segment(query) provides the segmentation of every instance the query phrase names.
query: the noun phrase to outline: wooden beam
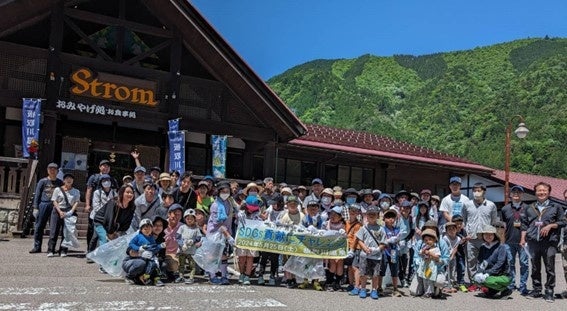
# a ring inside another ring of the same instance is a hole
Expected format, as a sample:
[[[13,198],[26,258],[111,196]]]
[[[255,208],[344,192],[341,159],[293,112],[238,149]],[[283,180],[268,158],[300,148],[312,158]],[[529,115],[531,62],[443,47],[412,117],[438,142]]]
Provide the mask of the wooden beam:
[[[173,38],[174,36],[170,30],[138,23],[129,21],[122,19],[99,14],[94,13],[72,8],[66,8],[64,12],[66,15],[75,19],[86,21],[98,24],[110,26],[120,26],[124,27],[133,31],[147,34],[159,37],[168,38]]]
[[[127,65],[131,65],[143,59],[152,55],[152,54],[157,52],[165,48],[171,44],[173,40],[169,40],[165,41],[155,46],[149,50],[145,52],[123,62],[123,64]]]
[[[65,16],[64,19],[65,23],[82,38],[87,42],[89,46],[95,50],[98,54],[108,61],[112,61],[113,59],[105,52],[90,38],[75,24],[72,20]]]

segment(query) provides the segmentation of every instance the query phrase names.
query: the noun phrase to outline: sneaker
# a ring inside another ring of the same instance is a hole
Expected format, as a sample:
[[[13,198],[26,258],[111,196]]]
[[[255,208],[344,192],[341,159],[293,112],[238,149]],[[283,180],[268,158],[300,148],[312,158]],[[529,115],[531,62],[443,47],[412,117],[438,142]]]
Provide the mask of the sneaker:
[[[353,290],[354,288],[354,286],[350,284],[346,287],[346,291],[349,292]]]
[[[513,290],[509,288],[506,289],[500,292],[500,294],[499,298],[502,299],[508,299],[513,292]]]
[[[190,279],[185,279],[184,284],[192,284],[194,283],[194,279],[192,278],[188,278]]]
[[[185,281],[184,277],[180,276],[178,277],[174,280],[174,283],[181,283],[185,282]]]
[[[298,287],[300,289],[307,289],[305,288],[309,287],[309,282],[308,280],[304,280]]]
[[[365,289],[361,289],[359,292],[359,298],[364,299],[367,297],[367,293]]]
[[[35,248],[34,248],[28,252],[31,254],[37,253],[41,253],[41,249]]]
[[[102,274],[107,274],[107,273],[101,265],[99,268],[99,272]]]
[[[52,258],[50,257],[55,257],[55,254],[53,252],[49,252],[47,255],[47,257]]]
[[[86,259],[86,260],[87,265],[88,264],[91,264],[95,262],[91,259],[89,258]]]
[[[541,292],[536,290],[532,290],[528,295],[529,298],[535,298],[535,299],[543,297],[542,293]]]
[[[125,277],[125,279],[124,279],[126,284],[133,285],[135,285],[135,281],[127,277]]]
[[[562,299],[567,299],[567,291],[563,291],[560,295],[561,295]]]
[[[276,279],[274,277],[270,277],[268,283],[268,285],[273,286],[277,285],[276,284]]]
[[[220,285],[221,283],[221,278],[216,276],[215,276],[210,279],[210,283],[216,285]]]
[[[245,285],[249,285],[251,284],[250,281],[249,277],[245,275],[243,279],[243,283],[241,284]]]
[[[545,301],[549,303],[554,303],[554,299],[555,300],[553,291],[550,291],[546,290],[544,298]]]
[[[466,293],[468,292],[468,288],[463,284],[459,285],[459,290],[462,292]]]
[[[60,257],[67,257],[68,255],[66,252],[62,252],[60,255]]]
[[[223,285],[230,285],[230,282],[228,278],[226,277],[221,277],[221,281],[220,284]]]
[[[350,297],[351,296],[355,296],[359,295],[359,290],[360,292],[359,288],[355,287],[349,292]]]
[[[318,281],[314,281],[313,284],[313,288],[317,291],[322,291],[323,289],[323,288],[319,282]]]
[[[529,291],[526,289],[523,289],[519,290],[521,296],[525,296],[524,297],[529,295]]]
[[[478,290],[480,288],[475,284],[470,285],[468,288],[467,288],[469,292],[474,292]]]
[[[378,294],[377,290],[372,290],[370,293],[370,298],[375,299],[373,300],[377,300],[379,298],[379,294]]]
[[[154,285],[157,287],[163,287],[164,285],[164,284],[159,277],[155,277],[157,278],[154,278]]]
[[[286,287],[289,289],[291,289],[297,286],[296,280],[295,279],[291,279],[287,281],[287,283]]]
[[[257,284],[259,285],[263,285],[265,284],[265,280],[264,280],[263,276],[259,276],[261,277],[258,277]]]
[[[238,283],[241,284],[244,282],[244,277],[246,276],[242,273],[241,273],[238,280]]]
[[[148,274],[144,274],[139,277],[139,278],[142,283],[142,284],[146,285],[149,284],[150,280],[150,275]]]

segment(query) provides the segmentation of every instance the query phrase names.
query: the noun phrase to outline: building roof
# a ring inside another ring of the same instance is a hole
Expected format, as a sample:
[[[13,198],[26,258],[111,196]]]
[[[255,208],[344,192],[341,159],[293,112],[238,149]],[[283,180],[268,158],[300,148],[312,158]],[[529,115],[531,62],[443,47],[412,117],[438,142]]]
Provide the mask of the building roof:
[[[563,179],[545,176],[536,175],[521,173],[514,172],[510,172],[509,179],[510,187],[517,185],[522,186],[526,191],[533,192],[533,186],[539,182],[545,182],[551,185],[552,190],[550,196],[551,196],[560,200],[564,200],[563,193],[567,188],[567,179]],[[501,170],[494,170],[493,177],[499,180],[504,184],[505,178],[505,171]]]
[[[395,140],[391,138],[366,132],[335,128],[326,126],[311,124],[307,124],[307,134],[289,142],[293,145],[306,146],[347,152],[378,157],[395,161],[412,163],[419,162],[424,165],[451,167],[458,169],[486,173],[491,173],[492,169],[454,155],[439,152],[428,148],[422,147],[405,142]]]

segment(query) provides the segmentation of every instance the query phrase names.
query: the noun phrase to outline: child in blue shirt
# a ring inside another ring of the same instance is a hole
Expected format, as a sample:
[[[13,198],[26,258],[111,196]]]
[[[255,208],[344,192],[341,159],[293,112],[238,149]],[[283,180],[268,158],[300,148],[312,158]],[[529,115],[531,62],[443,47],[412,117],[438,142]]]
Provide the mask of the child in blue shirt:
[[[133,237],[128,246],[127,253],[129,255],[124,261],[122,266],[124,271],[126,272],[126,279],[130,282],[144,285],[148,285],[152,284],[156,286],[162,286],[164,285],[160,278],[161,273],[160,272],[158,261],[156,256],[159,251],[165,247],[164,243],[158,245],[155,240],[152,233],[153,229],[153,225],[150,219],[143,219],[140,223],[139,233]]]

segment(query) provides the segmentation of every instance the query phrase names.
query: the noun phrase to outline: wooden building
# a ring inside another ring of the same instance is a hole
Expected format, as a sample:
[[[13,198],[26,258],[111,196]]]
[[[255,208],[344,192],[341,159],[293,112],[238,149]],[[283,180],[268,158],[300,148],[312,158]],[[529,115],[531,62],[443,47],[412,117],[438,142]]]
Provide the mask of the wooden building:
[[[445,193],[449,176],[474,173],[481,176],[489,176],[492,170],[466,160],[372,134],[303,124],[187,0],[108,0],[84,1],[27,0],[3,2],[0,7],[0,119],[4,120],[0,126],[0,156],[15,156],[21,143],[21,112],[22,98],[43,98],[40,138],[40,173],[50,161],[58,162],[76,175],[77,185],[82,188],[87,176],[96,171],[98,162],[103,159],[113,160],[112,171],[116,178],[131,172],[135,164],[129,154],[134,149],[140,150],[142,165],[165,167],[167,159],[167,120],[181,117],[180,128],[186,130],[186,167],[198,175],[210,174],[211,166],[210,135],[229,135],[227,159],[227,178],[249,180],[269,176],[293,184],[308,184],[313,177],[322,177],[327,185],[360,188],[378,188],[391,193],[401,189],[416,190],[425,186],[440,194]]]

